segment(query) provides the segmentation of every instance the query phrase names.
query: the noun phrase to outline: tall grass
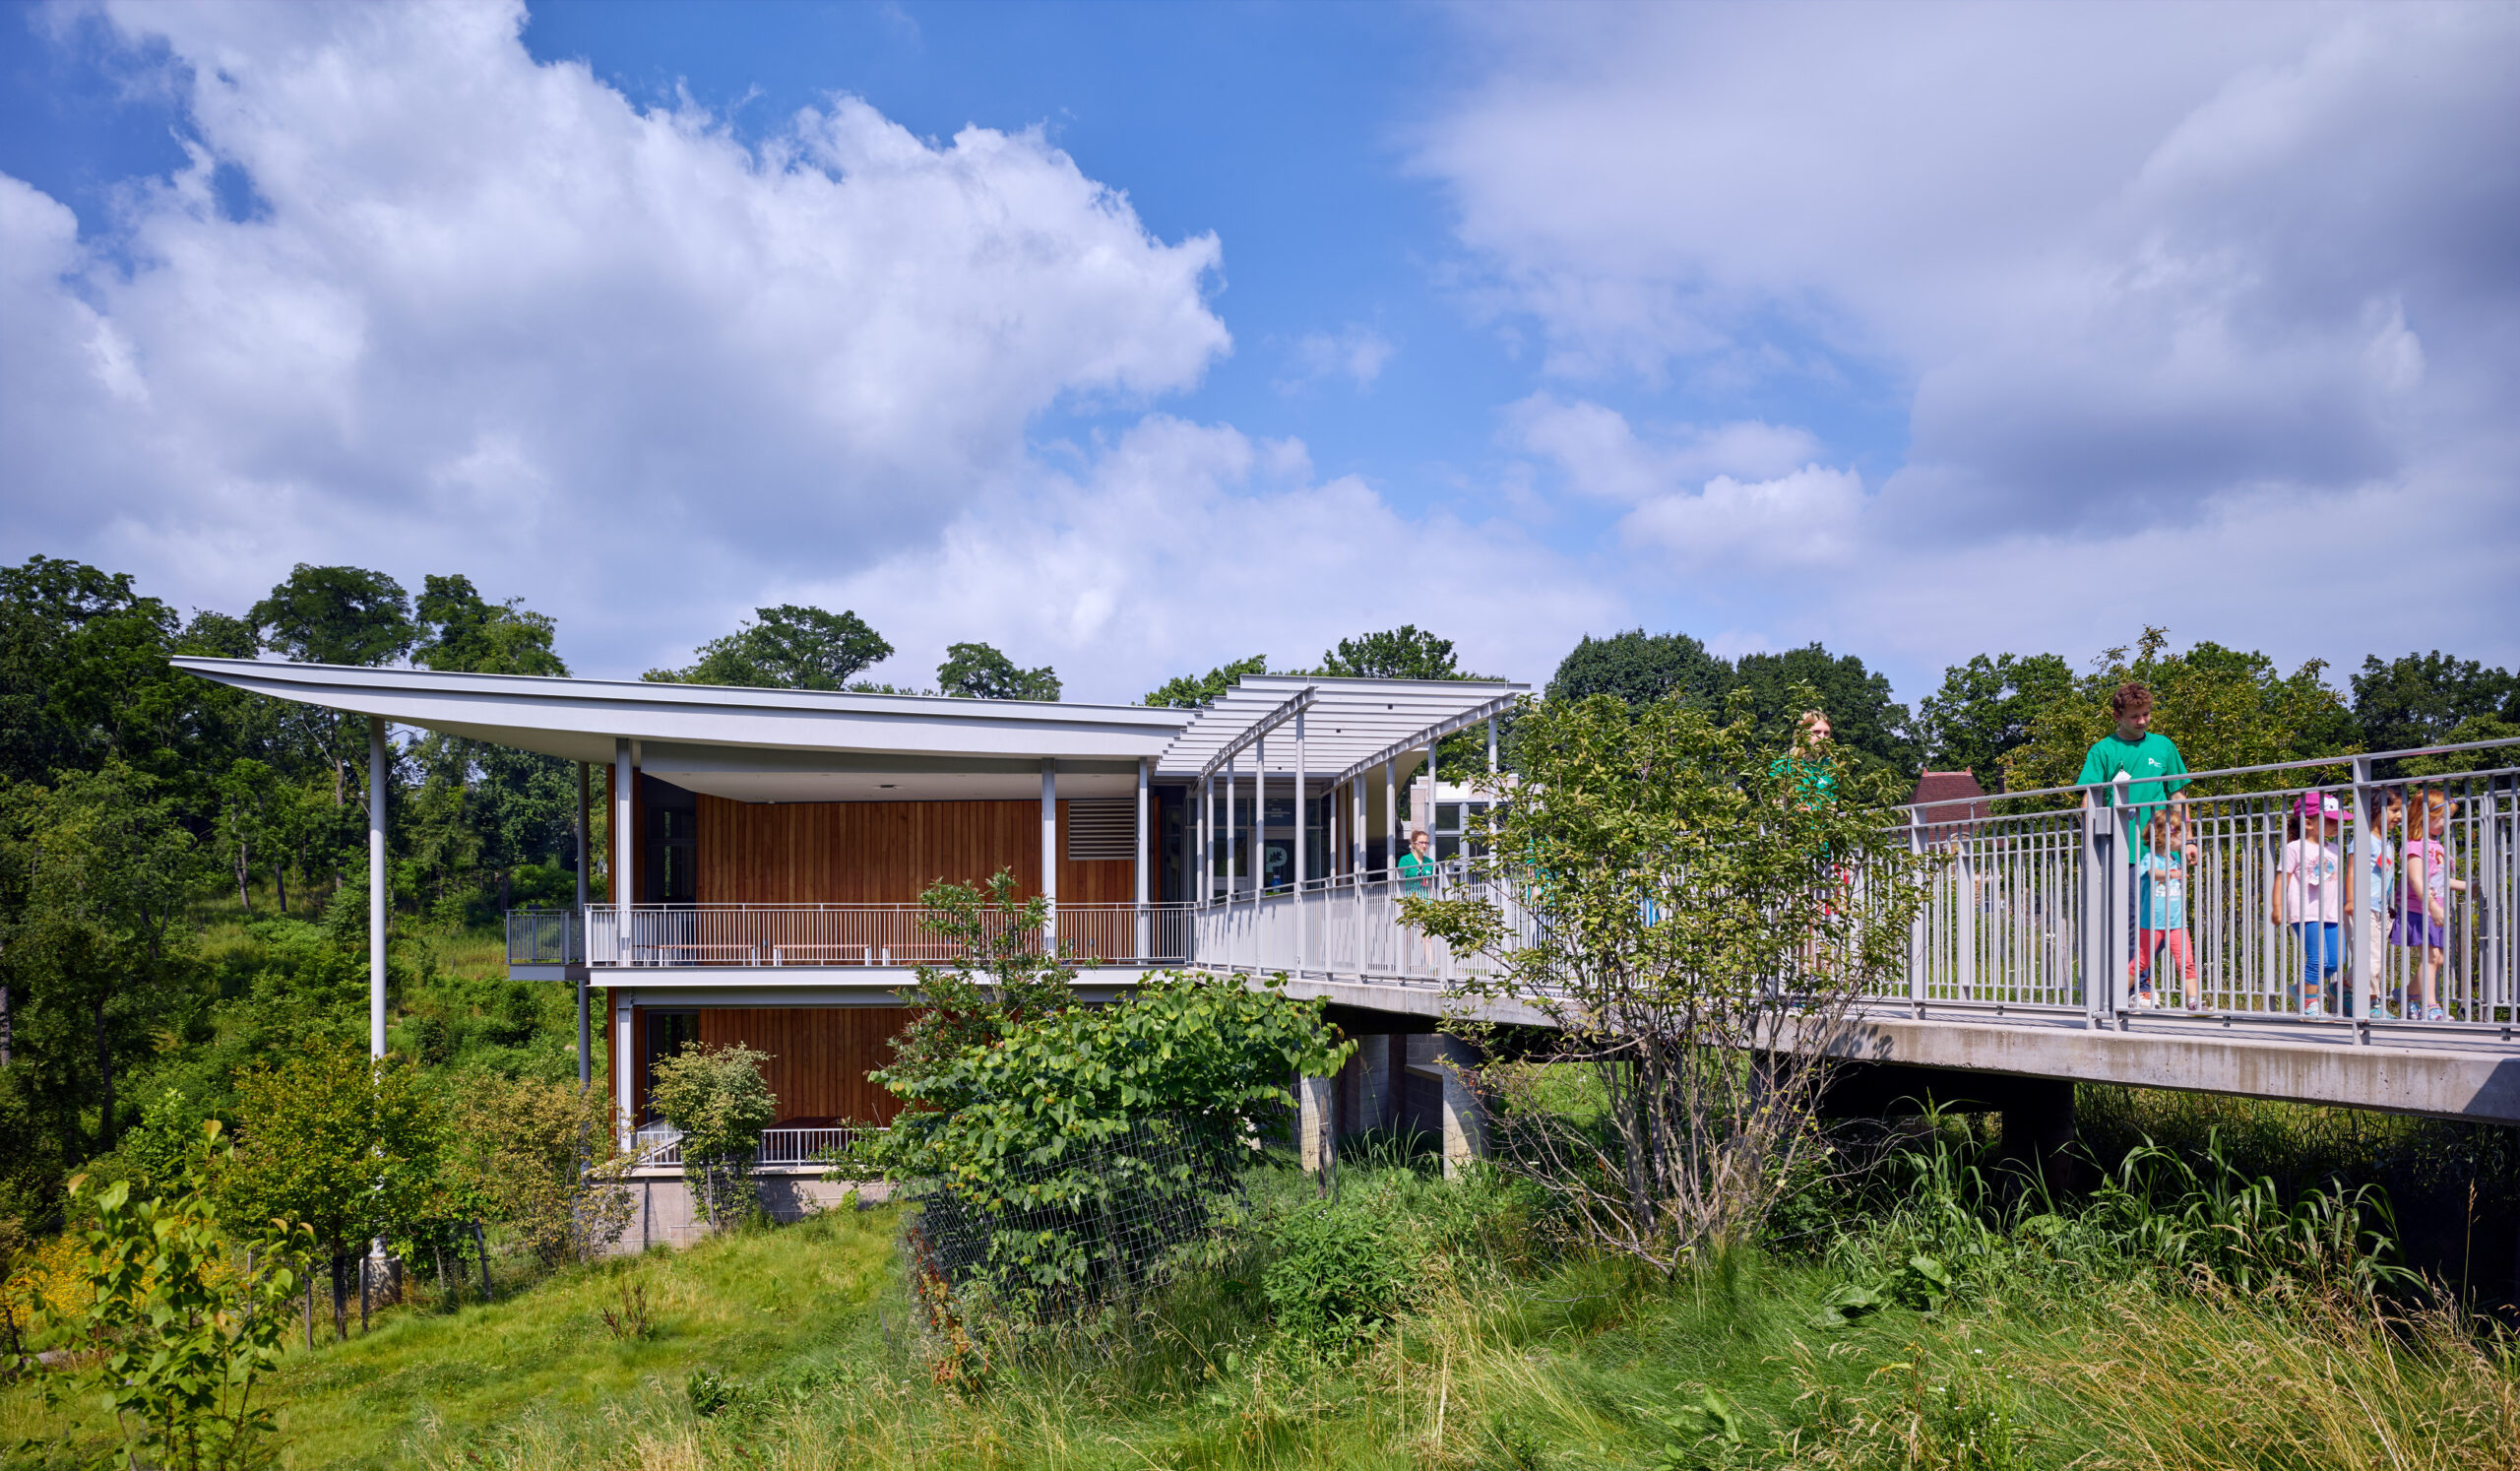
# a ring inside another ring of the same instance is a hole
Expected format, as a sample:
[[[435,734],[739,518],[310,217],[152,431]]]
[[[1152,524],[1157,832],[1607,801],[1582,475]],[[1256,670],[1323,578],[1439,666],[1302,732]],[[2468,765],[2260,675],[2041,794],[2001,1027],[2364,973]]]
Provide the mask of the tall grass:
[[[1545,1201],[1493,1175],[1448,1184],[1404,1149],[1346,1166],[1328,1205],[1299,1175],[1261,1171],[1252,1181],[1255,1227],[1157,1293],[1062,1330],[996,1336],[976,1373],[938,1376],[934,1348],[913,1330],[887,1212],[851,1212],[561,1276],[520,1298],[444,1316],[394,1316],[371,1338],[293,1359],[281,1386],[287,1465],[548,1468],[1026,1467],[1261,1467],[2339,1468],[2509,1471],[2520,1439],[2520,1366],[2507,1335],[2463,1313],[2453,1294],[2415,1294],[2389,1272],[2378,1199],[2347,1188],[2288,1192],[2209,1128],[2198,1152],[2128,1149],[2098,1193],[2071,1203],[2012,1189],[1983,1167],[1984,1135],[1949,1120],[1906,1136],[1867,1180],[1817,1201],[1832,1228],[1771,1249],[1740,1249],[1669,1280],[1585,1254],[1556,1231]],[[1294,1333],[1272,1302],[1271,1277],[1296,1258],[1283,1222],[1334,1213],[1406,1266],[1407,1289],[1354,1334]],[[49,1438],[66,1463],[79,1437],[19,1388],[0,1398],[0,1436]],[[617,1337],[600,1319],[642,1285],[655,1333]]]

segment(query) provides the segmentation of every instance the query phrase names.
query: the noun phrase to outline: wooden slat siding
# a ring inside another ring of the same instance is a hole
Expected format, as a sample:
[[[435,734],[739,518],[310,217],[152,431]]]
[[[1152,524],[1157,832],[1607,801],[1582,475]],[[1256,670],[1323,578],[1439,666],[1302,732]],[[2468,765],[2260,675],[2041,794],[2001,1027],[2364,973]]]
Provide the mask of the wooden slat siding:
[[[698,899],[702,904],[914,903],[925,888],[940,879],[979,884],[1001,868],[1012,870],[1022,894],[1037,893],[1040,875],[1039,802],[1019,800],[868,802],[748,803],[704,795],[699,798]],[[1071,903],[1127,903],[1133,898],[1133,876],[1127,861],[1071,862],[1064,859],[1066,802],[1060,802],[1060,895]]]
[[[779,1101],[781,1119],[821,1118],[888,1122],[900,1109],[900,1100],[865,1075],[893,1060],[889,1041],[912,1014],[905,1007],[705,1008],[699,1014],[699,1040],[710,1046],[740,1044],[770,1055],[761,1070]]]

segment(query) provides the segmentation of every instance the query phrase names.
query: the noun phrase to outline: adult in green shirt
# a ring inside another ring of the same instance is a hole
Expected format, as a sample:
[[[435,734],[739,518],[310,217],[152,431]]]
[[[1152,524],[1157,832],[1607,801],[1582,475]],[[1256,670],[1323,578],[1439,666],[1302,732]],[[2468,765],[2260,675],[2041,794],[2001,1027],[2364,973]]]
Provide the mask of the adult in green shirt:
[[[2141,682],[2123,682],[2110,698],[2116,729],[2091,746],[2075,785],[2092,789],[2085,798],[2086,806],[2110,806],[2114,800],[2113,782],[2121,772],[2129,776],[2128,802],[2135,809],[2133,821],[2138,830],[2151,820],[2152,811],[2188,784],[2184,779],[2187,769],[2177,748],[2171,738],[2149,731],[2154,696]]]
[[[1421,825],[1413,835],[1408,849],[1399,862],[1398,869],[1405,891],[1421,896],[1431,894],[1436,865],[1430,855],[1430,838],[1428,830]]]

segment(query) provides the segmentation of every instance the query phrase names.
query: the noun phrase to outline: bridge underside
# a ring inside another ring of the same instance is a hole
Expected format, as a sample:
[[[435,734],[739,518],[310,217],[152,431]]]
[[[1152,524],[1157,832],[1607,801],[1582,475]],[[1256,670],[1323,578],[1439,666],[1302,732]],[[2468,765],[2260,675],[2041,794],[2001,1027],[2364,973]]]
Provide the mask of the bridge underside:
[[[2268,1033],[2244,1029],[2228,1036],[2136,1027],[2121,1031],[2087,1028],[2077,1014],[2060,1013],[2047,1026],[2014,1012],[2000,1025],[1902,1014],[1861,1014],[1828,1051],[1869,1066],[1847,1082],[1864,1093],[1883,1091],[1886,1107],[1928,1086],[1937,1100],[2009,1110],[2020,1092],[2007,1079],[2043,1079],[2104,1083],[2362,1109],[2481,1122],[2520,1124],[2520,1058],[2498,1050],[2408,1047],[2359,1042],[2356,1031],[2339,1023],[2323,1029],[2328,1040],[2306,1041],[2299,1026]],[[1466,1009],[1438,987],[1297,977],[1286,983],[1289,994],[1329,1000],[1333,1017],[1354,1034],[1433,1031],[1453,1015],[1507,1025],[1546,1027],[1546,1017],[1527,1005],[1489,1002]]]

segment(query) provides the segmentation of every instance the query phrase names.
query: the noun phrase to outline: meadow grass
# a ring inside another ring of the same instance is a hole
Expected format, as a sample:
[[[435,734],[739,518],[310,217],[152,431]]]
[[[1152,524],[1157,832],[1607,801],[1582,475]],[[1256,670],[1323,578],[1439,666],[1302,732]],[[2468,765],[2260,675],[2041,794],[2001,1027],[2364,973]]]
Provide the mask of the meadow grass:
[[[371,1336],[293,1356],[274,1386],[284,1467],[764,1468],[863,1466],[1267,1468],[2048,1468],[2506,1471],[2520,1462],[2520,1364],[2507,1334],[2444,1302],[2373,1298],[2343,1275],[2277,1276],[2246,1292],[2209,1275],[2119,1207],[1970,1206],[1959,1171],[1937,1163],[1889,1189],[1832,1199],[1833,1232],[1791,1252],[1744,1247],[1669,1279],[1552,1245],[1544,1201],[1493,1175],[1449,1184],[1399,1151],[1344,1168],[1333,1206],[1291,1171],[1253,1174],[1254,1228],[1167,1285],[1080,1328],[983,1335],[982,1353],[957,1361],[910,1326],[892,1210],[850,1211],[560,1274],[493,1305],[389,1313]],[[1266,1292],[1291,1213],[1329,1208],[1368,1221],[1415,1285],[1354,1345],[1297,1341],[1273,1320]],[[24,1382],[0,1393],[0,1434],[28,1466],[67,1465],[98,1444],[95,1426],[48,1409]],[[643,1291],[654,1332],[617,1338],[601,1319]],[[1840,1322],[1851,1287],[1876,1293],[1878,1310]],[[1920,1255],[1941,1262],[1950,1284],[1920,1295]]]

